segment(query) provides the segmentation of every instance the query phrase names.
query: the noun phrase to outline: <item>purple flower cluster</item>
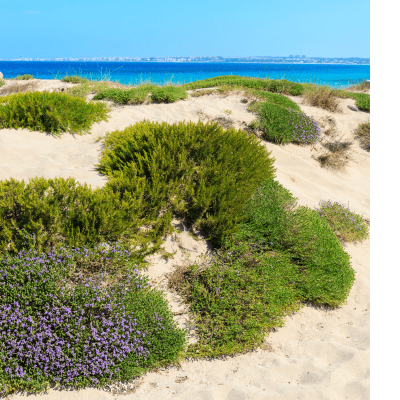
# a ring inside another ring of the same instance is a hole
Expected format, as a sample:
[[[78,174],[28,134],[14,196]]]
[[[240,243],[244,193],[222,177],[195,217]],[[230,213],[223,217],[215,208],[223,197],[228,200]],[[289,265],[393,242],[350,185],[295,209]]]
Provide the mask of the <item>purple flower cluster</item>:
[[[291,120],[289,123],[292,129],[292,141],[297,143],[304,144],[310,144],[320,140],[320,136],[321,132],[318,124],[315,120],[301,112],[296,111],[290,109],[289,111],[291,114]]]
[[[58,251],[40,254],[35,250],[29,249],[23,250],[15,257],[8,255],[0,258],[0,372],[3,364],[3,377],[28,381],[32,379],[48,381],[66,386],[72,386],[85,380],[96,384],[105,379],[110,379],[119,373],[118,364],[128,357],[129,361],[139,365],[140,360],[146,361],[150,353],[146,346],[151,344],[150,339],[152,333],[146,330],[138,331],[135,317],[127,312],[124,303],[127,293],[149,285],[146,279],[135,269],[130,271],[116,284],[106,286],[107,273],[100,274],[97,278],[84,278],[81,274],[79,280],[71,285],[70,274],[80,257],[85,257],[126,259],[130,254],[118,245],[105,244],[102,249],[74,249],[62,248]]]

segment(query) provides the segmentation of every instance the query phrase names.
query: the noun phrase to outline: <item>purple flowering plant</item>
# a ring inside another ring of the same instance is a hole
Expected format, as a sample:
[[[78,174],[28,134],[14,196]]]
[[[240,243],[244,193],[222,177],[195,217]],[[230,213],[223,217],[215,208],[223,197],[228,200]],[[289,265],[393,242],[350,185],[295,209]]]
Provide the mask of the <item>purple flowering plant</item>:
[[[14,255],[0,256],[0,393],[5,394],[21,389],[35,392],[46,390],[49,386],[72,387],[85,387],[89,385],[101,385],[113,379],[131,379],[157,363],[174,362],[186,342],[185,332],[177,328],[167,304],[161,293],[151,289],[147,278],[132,266],[118,275],[112,276],[100,268],[97,273],[90,276],[78,275],[79,267],[84,265],[82,258],[87,256],[93,263],[99,256],[107,259],[129,257],[129,252],[118,244],[108,244],[91,248],[77,249],[63,248],[46,253],[39,253],[30,247]]]
[[[369,228],[367,223],[362,216],[350,210],[350,208],[339,202],[332,202],[330,199],[326,201],[322,200],[319,203],[319,207],[315,209],[320,216],[326,220],[333,229],[336,235],[344,242],[353,242],[365,240],[369,235]]]
[[[320,129],[317,122],[302,112],[281,106],[281,105],[264,102],[258,108],[258,112],[259,120],[258,125],[263,133],[263,139],[279,144],[283,144],[291,142],[306,145],[314,143],[320,140]]]

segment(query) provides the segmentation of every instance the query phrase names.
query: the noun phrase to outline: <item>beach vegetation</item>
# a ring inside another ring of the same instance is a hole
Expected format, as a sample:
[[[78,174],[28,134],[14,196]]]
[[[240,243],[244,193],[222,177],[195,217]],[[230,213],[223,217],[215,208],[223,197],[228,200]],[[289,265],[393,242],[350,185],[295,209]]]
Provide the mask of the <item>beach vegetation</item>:
[[[350,149],[353,142],[352,140],[345,139],[342,137],[338,137],[337,133],[332,133],[329,139],[325,138],[320,142],[321,146],[312,156],[319,162],[322,167],[327,168],[333,170],[343,170],[351,159],[350,154]]]
[[[370,90],[370,81],[368,81],[364,79],[363,82],[359,83],[360,84],[353,85],[347,88],[347,90],[359,91],[363,92],[369,90]]]
[[[145,102],[154,86],[145,84],[139,86],[135,88],[126,89],[118,88],[109,88],[101,90],[94,96],[93,100],[108,100],[112,101],[116,104],[141,104]]]
[[[363,148],[369,152],[370,150],[370,121],[368,121],[368,122],[360,124],[357,129],[356,132],[356,136],[360,141],[362,148]]]
[[[0,78],[0,87],[4,86],[5,84],[6,83],[4,79]]]
[[[243,215],[242,209],[244,204],[254,191],[266,178],[274,176],[273,158],[254,136],[249,136],[244,131],[232,129],[225,130],[216,123],[183,123],[169,124],[144,121],[120,131],[114,131],[103,139],[104,149],[97,167],[100,172],[108,176],[107,186],[120,193],[128,192],[142,201],[144,214],[157,216],[160,211],[170,212],[184,219],[192,229],[197,228],[201,230],[213,245],[218,244],[223,236],[231,234]]]
[[[222,246],[213,255],[212,265],[207,267],[197,264],[182,266],[170,276],[169,285],[183,296],[193,314],[199,339],[198,343],[189,346],[187,354],[193,357],[215,357],[227,354],[231,355],[261,346],[267,332],[283,324],[283,317],[298,310],[305,303],[334,308],[344,303],[354,282],[354,271],[350,265],[349,257],[329,224],[317,212],[306,207],[296,207],[297,199],[277,182],[271,179],[263,183],[245,206],[246,218],[241,221],[237,232],[225,240]]]
[[[311,106],[319,107],[331,112],[341,112],[341,110],[338,98],[334,94],[334,90],[327,87],[321,86],[315,86],[317,87],[309,88],[303,92],[303,96],[305,103]]]
[[[150,286],[147,278],[133,264],[119,277],[107,272],[107,266],[126,264],[131,254],[118,243],[109,242],[94,247],[74,248],[67,247],[41,254],[28,246],[15,255],[0,256],[0,394],[6,395],[19,390],[31,392],[46,392],[50,387],[65,388],[83,388],[89,386],[101,386],[113,380],[124,381],[158,366],[173,363],[180,358],[186,343],[186,331],[177,327],[164,295]],[[94,267],[88,275],[87,264]]]
[[[19,75],[14,79],[17,80],[30,80],[35,78],[30,74],[25,74],[23,75]]]
[[[320,140],[320,129],[317,122],[310,117],[300,111],[296,111],[292,109],[276,104],[267,102],[255,103],[252,109],[258,114],[258,120],[254,128],[258,129],[262,131],[262,135],[265,140],[279,144],[285,144],[291,142],[301,144],[311,144]]]
[[[0,97],[0,127],[14,129],[23,128],[50,133],[58,136],[63,132],[78,134],[88,133],[93,123],[107,119],[108,107],[102,103],[87,102],[83,99],[75,98],[64,93],[35,92],[21,93]]]
[[[325,201],[321,200],[318,208],[315,208],[318,214],[327,221],[334,231],[337,236],[344,242],[355,242],[365,240],[369,235],[369,228],[367,223],[363,217],[350,210],[350,208],[339,202],[332,202],[331,200]]]
[[[66,76],[63,78],[61,78],[62,83],[63,82],[67,82],[76,84],[80,83],[84,83],[88,82],[88,79],[84,78],[80,76]]]

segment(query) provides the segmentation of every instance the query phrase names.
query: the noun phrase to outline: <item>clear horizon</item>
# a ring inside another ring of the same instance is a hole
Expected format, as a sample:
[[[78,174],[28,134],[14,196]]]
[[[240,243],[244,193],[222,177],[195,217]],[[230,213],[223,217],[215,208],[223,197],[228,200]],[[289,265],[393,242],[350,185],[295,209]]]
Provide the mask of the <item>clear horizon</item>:
[[[283,5],[277,1],[249,0],[244,7],[243,2],[236,0],[217,2],[209,0],[193,3],[185,3],[175,0],[162,1],[158,0],[136,3],[125,0],[114,2],[103,0],[88,0],[83,4],[77,0],[71,0],[67,3],[55,3],[49,0],[40,0],[34,3],[27,0],[18,0],[2,6],[2,23],[0,27],[0,36],[8,39],[1,42],[0,59],[37,58],[70,58],[125,57],[146,58],[153,57],[257,57],[253,54],[263,54],[270,57],[287,57],[281,54],[328,58],[370,58],[370,2],[365,0],[350,2],[339,0],[333,3],[313,0],[298,1],[288,0]]]

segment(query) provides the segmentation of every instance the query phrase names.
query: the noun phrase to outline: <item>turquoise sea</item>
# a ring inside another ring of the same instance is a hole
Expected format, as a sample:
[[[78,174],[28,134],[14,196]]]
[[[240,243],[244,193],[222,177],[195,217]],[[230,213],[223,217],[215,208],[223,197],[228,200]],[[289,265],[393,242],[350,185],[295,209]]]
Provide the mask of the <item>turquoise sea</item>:
[[[0,61],[0,70],[6,79],[16,77],[17,75],[30,74],[36,78],[45,79],[59,79],[67,75],[77,75],[96,80],[107,79],[119,82],[123,84],[137,84],[150,81],[156,84],[163,84],[167,82],[178,84],[186,83],[202,79],[225,75],[236,75],[261,78],[282,79],[298,82],[305,82],[339,88],[343,88],[370,79],[370,65],[311,64],[245,63],[230,63],[226,62],[214,63],[186,62],[76,62],[62,61]]]

